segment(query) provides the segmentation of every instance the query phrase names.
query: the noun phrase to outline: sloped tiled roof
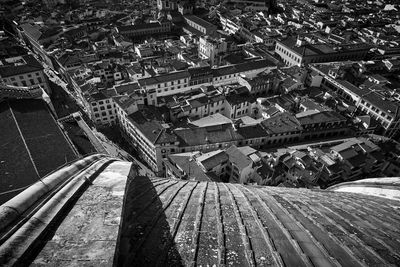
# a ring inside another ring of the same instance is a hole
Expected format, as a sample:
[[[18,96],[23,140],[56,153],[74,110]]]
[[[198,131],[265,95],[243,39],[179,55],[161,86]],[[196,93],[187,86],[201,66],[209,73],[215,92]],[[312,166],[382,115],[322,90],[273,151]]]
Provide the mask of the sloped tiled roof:
[[[297,114],[296,117],[299,122],[302,126],[309,124],[325,123],[336,122],[344,121],[346,118],[334,111],[324,111],[320,112],[314,113],[309,112],[309,114]],[[304,116],[298,116],[300,115],[306,115]]]
[[[37,41],[39,41],[46,38],[54,36],[58,34],[62,31],[62,27],[41,27],[37,25],[33,25],[28,23],[21,25],[21,27],[27,35],[28,35],[33,39]]]
[[[228,156],[225,152],[225,151],[220,150],[216,150],[202,155],[197,158],[197,161],[202,164],[207,171],[209,171],[213,168],[228,161]]]
[[[231,145],[226,151],[226,155],[227,153],[229,157],[229,161],[239,168],[239,170],[241,170],[249,166],[252,162],[250,158],[249,158],[236,147],[237,146]]]
[[[174,80],[189,78],[189,73],[185,70],[183,71],[173,72],[165,74],[147,78],[139,79],[138,82],[141,86],[152,85],[157,84],[165,82],[176,81]]]
[[[212,181],[210,178],[204,171],[197,163],[195,160],[191,159],[191,156],[176,154],[174,155],[170,155],[168,156],[171,161],[178,166],[188,175],[188,179],[198,181]]]
[[[177,137],[170,131],[167,131],[163,125],[165,124],[164,119],[162,113],[163,109],[161,108],[159,109],[148,106],[141,106],[139,111],[137,111],[129,115],[130,120],[146,137],[150,142],[154,144],[159,143],[172,143],[177,141]]]
[[[227,142],[238,140],[240,139],[240,136],[236,133],[231,124],[225,124],[221,125],[217,125],[205,127],[192,128],[184,129],[177,129],[173,132],[177,135],[181,142],[182,146],[189,146],[200,145],[204,144],[205,140],[211,144]]]
[[[161,25],[159,22],[156,22],[152,23],[147,23],[131,25],[125,25],[117,27],[118,31],[119,32],[123,34],[123,33],[132,31],[146,29],[150,29],[154,28],[161,27]]]

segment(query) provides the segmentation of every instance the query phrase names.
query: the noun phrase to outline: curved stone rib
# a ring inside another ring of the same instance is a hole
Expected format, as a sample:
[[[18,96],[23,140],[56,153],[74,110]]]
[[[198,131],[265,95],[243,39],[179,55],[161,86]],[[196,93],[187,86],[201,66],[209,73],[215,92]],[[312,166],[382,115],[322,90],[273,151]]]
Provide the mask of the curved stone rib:
[[[230,199],[233,206],[235,216],[237,223],[238,223],[240,232],[242,239],[243,244],[245,248],[245,253],[247,261],[250,267],[251,266],[255,266],[256,264],[254,256],[254,253],[251,247],[251,245],[249,237],[247,233],[248,232],[244,224],[243,219],[241,215],[239,210],[238,205],[229,187],[225,184],[223,184],[223,185],[228,193]]]
[[[259,202],[266,213],[265,219],[269,218],[269,219],[273,224],[275,229],[280,232],[275,233],[271,231],[272,238],[272,242],[273,241],[282,258],[285,265],[288,266],[312,266],[310,260],[303,252],[298,243],[292,236],[288,230],[274,211],[270,206],[276,205],[276,201],[269,197],[267,202],[265,199],[268,193],[266,193],[255,188],[255,192],[251,192]],[[279,237],[283,238],[287,239],[279,239]],[[294,257],[295,254],[299,257]],[[263,194],[259,195],[261,191]],[[287,246],[286,240],[289,244]]]
[[[287,205],[292,207],[293,216],[306,228],[308,229],[313,236],[319,243],[323,245],[332,257],[337,259],[339,263],[343,266],[365,266],[364,263],[360,262],[350,249],[341,242],[334,236],[329,233],[320,223],[307,213],[304,211],[296,204],[291,201],[286,201]],[[274,196],[275,199],[278,196]]]
[[[153,196],[151,200],[148,203],[148,204],[143,207],[139,211],[135,213],[135,216],[139,216],[154,202],[168,189],[177,184],[179,182],[172,182],[168,183],[164,183],[160,185],[167,185],[164,187],[162,187],[161,191],[156,194],[158,195]],[[141,197],[142,197],[146,194],[142,194],[138,196],[134,198],[133,198],[132,202],[135,201]]]
[[[169,197],[167,201],[164,202],[165,204],[163,208],[159,210],[155,217],[153,219],[150,224],[151,225],[148,229],[143,235],[141,239],[142,240],[138,240],[138,243],[133,251],[129,256],[126,262],[126,263],[130,264],[131,263],[136,259],[136,255],[140,250],[147,239],[147,237],[151,232],[154,228],[161,216],[169,206],[172,202],[174,198],[175,198],[183,187],[187,185],[188,182],[184,183],[180,183],[178,189],[173,192],[172,196]],[[170,186],[169,186],[165,188],[157,195],[159,196],[165,192]],[[179,183],[176,182],[171,185],[175,185]]]
[[[142,197],[152,190],[154,189],[149,187],[145,184],[143,184],[139,188],[135,189],[142,192],[136,196],[132,199],[132,201],[136,201],[138,199]],[[159,179],[153,183],[154,187],[154,188],[170,182],[172,181],[165,179]],[[139,189],[143,189],[146,188],[145,190],[141,190]],[[133,180],[130,181],[133,182]],[[137,179],[139,178],[134,178]]]
[[[319,206],[328,211],[328,215],[327,219],[333,223],[333,219],[329,217],[336,217],[335,221],[337,222],[341,220],[345,222],[352,230],[356,232],[355,234],[350,233],[346,228],[341,225],[336,226],[343,231],[347,236],[351,236],[351,239],[359,249],[361,247],[368,251],[364,254],[380,261],[378,264],[388,264],[387,260],[385,260],[386,257],[390,257],[390,263],[400,264],[400,259],[399,254],[395,251],[383,241],[375,237],[370,237],[367,232],[367,236],[367,240],[366,240],[358,236],[365,236],[366,234],[361,231],[357,228],[360,227],[364,230],[368,232],[368,229],[363,228],[362,226],[352,227],[352,223],[342,215],[330,208],[319,204]],[[376,251],[376,246],[374,249],[373,244],[385,247],[389,251],[396,256],[388,255],[386,252],[385,255],[380,255],[381,250]],[[362,221],[362,219],[353,214],[351,215],[357,219],[357,220]],[[380,232],[379,229],[375,229],[374,231]],[[372,255],[367,255],[370,253]]]
[[[194,251],[191,256],[191,260],[189,264],[191,266],[195,266],[196,264],[198,252],[200,230],[203,213],[205,198],[205,191],[206,193],[208,187],[208,183],[206,183],[203,189],[199,198],[199,205],[197,210],[195,222],[194,223],[195,225],[193,233],[192,240],[191,250]]]
[[[353,205],[357,210],[361,210],[368,214],[368,218],[372,219],[376,221],[379,221],[379,223],[392,231],[399,233],[400,233],[400,228],[395,226],[399,223],[400,220],[391,218],[382,214],[378,212],[376,208],[376,204],[372,205],[371,205],[364,200],[362,201],[356,200],[358,199],[348,197],[347,195],[343,194],[340,199],[347,201],[344,203]],[[395,214],[395,210],[392,210],[391,213],[393,215]],[[379,215],[381,216],[376,216]]]
[[[189,201],[193,193],[193,192],[199,183],[200,182],[190,183],[193,185],[192,187],[186,195],[185,199],[181,206],[180,205],[179,213],[177,219],[174,220],[174,224],[171,228],[171,234],[172,236],[170,240],[168,240],[163,249],[163,254],[159,256],[156,266],[162,266],[167,262],[166,259],[169,251],[171,247],[172,246],[182,219],[187,207]]]
[[[381,257],[369,248],[370,247],[359,245],[364,243],[355,236],[355,235],[349,232],[338,223],[344,217],[339,216],[334,219],[329,218],[333,212],[326,207],[328,205],[332,205],[332,199],[320,196],[318,196],[321,200],[319,204],[314,205],[314,209],[310,210],[314,216],[318,216],[318,222],[322,225],[330,225],[326,230],[332,233],[333,229],[338,229],[342,233],[341,238],[343,245],[349,244],[352,246],[348,248],[351,249],[355,257],[361,260],[359,261],[367,262],[368,265],[381,264],[385,261],[380,258]],[[309,197],[314,197],[312,193],[307,196],[305,195],[296,197],[296,201],[289,201],[294,197],[291,198],[284,195],[279,195],[274,198],[282,198],[282,205],[286,203],[287,204],[294,202],[302,202],[309,199]],[[327,210],[329,212],[321,212],[320,208]],[[301,206],[307,207],[306,203]],[[292,208],[286,207],[285,208],[289,210]],[[342,213],[346,211],[342,209]],[[351,205],[347,206],[351,208]],[[307,213],[310,214],[309,210]]]
[[[397,207],[397,209],[400,208],[399,201],[395,200],[388,199],[376,197],[367,196],[365,197],[369,200],[367,202],[365,198],[363,202],[356,200],[359,201],[361,205],[366,205],[372,208],[373,209],[378,206],[380,206],[380,209],[386,213],[390,213],[394,211],[393,206]],[[393,212],[395,213],[391,214],[391,218],[390,218],[393,222],[397,222],[400,221],[400,213],[398,212]],[[352,194],[347,194],[347,198],[355,199],[358,195],[354,193]]]
[[[226,254],[225,239],[225,235],[223,221],[223,216],[221,208],[220,197],[220,193],[219,188],[216,183],[214,183],[216,188],[215,201],[216,205],[217,223],[217,228],[218,236],[217,234],[218,244],[218,251],[219,249],[218,256],[219,260],[218,261],[220,265],[225,265],[226,263]]]
[[[345,231],[340,225],[336,223],[338,221],[333,221],[331,220],[316,208],[318,207],[316,204],[314,209],[307,210],[306,214],[311,214],[317,222],[325,228],[326,231],[332,234],[334,233],[342,238],[340,240],[342,244],[352,250],[353,255],[357,258],[364,263],[368,261],[368,265],[372,265],[377,264],[382,262],[376,261],[376,257],[372,256],[370,252],[365,252],[366,248],[363,246],[357,247],[359,246],[354,246],[348,247],[350,246],[345,244],[353,244],[354,242],[353,238],[351,234]],[[289,210],[293,208],[289,202],[291,202],[283,195],[281,201],[282,205],[286,205]],[[296,202],[302,202],[299,198]],[[307,206],[305,203],[303,206]]]
[[[252,204],[251,203],[249,196],[242,191],[250,192],[247,188],[241,185],[236,186],[240,187],[240,191],[238,187],[237,189],[242,195],[245,200],[246,205],[249,209],[251,213],[253,219],[257,224],[258,227],[261,232],[263,239],[267,246],[268,250],[271,254],[272,261],[274,266],[285,266],[279,253],[276,249],[273,244],[273,242],[267,230],[267,226],[264,226],[261,220],[259,215]],[[258,201],[259,200],[253,199],[254,201]]]
[[[219,255],[218,238],[218,227],[216,227],[216,223],[218,219],[218,215],[216,209],[217,204],[215,200],[216,192],[216,187],[215,183],[208,183],[208,187],[205,195],[204,202],[204,206],[202,218],[198,243],[199,245],[198,249],[198,253],[196,261],[196,266],[211,266],[218,265],[220,259]]]
[[[321,196],[321,204],[324,204],[324,207],[329,206],[335,209],[335,214],[339,215],[344,212],[346,212],[348,216],[353,217],[357,225],[363,229],[370,230],[367,239],[371,240],[370,236],[374,236],[378,233],[378,237],[376,242],[383,244],[392,254],[396,254],[398,259],[400,258],[397,252],[400,248],[400,240],[395,238],[400,232],[400,228],[398,227],[399,221],[389,220],[386,215],[375,216],[378,210],[367,207],[364,200],[364,203],[359,202],[357,198],[353,197],[351,200],[349,196],[341,196],[342,205],[344,205],[352,209],[347,211],[349,212],[343,211],[342,207],[337,205],[336,203],[332,203],[325,196]],[[385,256],[380,256],[384,259],[386,258],[386,254]],[[392,214],[396,212],[394,209],[391,213]],[[376,225],[380,225],[380,227],[375,227]],[[342,215],[340,217],[344,218]],[[378,250],[381,252],[383,250]],[[331,211],[332,209],[328,210]]]
[[[323,205],[328,205],[332,201],[332,197],[326,199],[319,195],[322,203],[313,205],[312,209],[308,201],[316,195],[311,194],[305,195],[297,195],[296,197],[292,196],[283,195],[275,196],[275,198],[280,200],[282,206],[283,204],[287,210],[301,209],[301,207],[305,207],[304,213],[310,215],[310,211],[314,218],[328,232],[334,235],[340,234],[341,238],[341,244],[342,242],[344,247],[347,244],[359,243],[353,240],[351,232],[349,233],[339,225],[337,220],[331,220],[326,216],[329,216],[329,212],[325,215],[326,214],[319,211],[321,210],[314,208],[318,206],[323,208]],[[369,262],[368,266],[369,265],[378,264],[383,262],[376,259],[380,257],[372,252],[365,252],[366,248],[362,246],[356,246],[352,245],[349,249],[351,249],[354,255],[358,259],[363,262]],[[294,204],[299,203],[296,205]]]

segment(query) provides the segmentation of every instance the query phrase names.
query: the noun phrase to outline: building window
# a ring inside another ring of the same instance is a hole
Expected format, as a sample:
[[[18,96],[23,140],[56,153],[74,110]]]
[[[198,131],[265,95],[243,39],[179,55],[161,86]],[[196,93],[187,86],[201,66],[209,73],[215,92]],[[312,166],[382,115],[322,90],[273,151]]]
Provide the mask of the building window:
[[[39,83],[42,83],[43,82],[41,78],[42,77],[38,77],[37,79]]]
[[[25,86],[26,88],[27,84],[26,81],[22,81],[23,86]]]

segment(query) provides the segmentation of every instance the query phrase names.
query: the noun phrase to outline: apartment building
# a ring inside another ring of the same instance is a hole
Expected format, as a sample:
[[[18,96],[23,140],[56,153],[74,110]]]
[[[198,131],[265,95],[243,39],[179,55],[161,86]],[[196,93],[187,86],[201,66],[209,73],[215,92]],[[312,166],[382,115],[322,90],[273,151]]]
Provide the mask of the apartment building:
[[[211,66],[217,65],[221,65],[221,61],[222,53],[227,53],[227,42],[222,38],[218,39],[212,38],[208,36],[201,36],[199,40],[199,57],[203,59],[208,59],[210,63]]]
[[[187,25],[195,29],[204,35],[207,35],[212,36],[216,33],[217,29],[218,28],[214,25],[194,15],[186,15],[182,17],[184,17],[184,21],[185,21]]]
[[[134,149],[136,149],[140,157],[159,175],[163,175],[162,158],[167,154],[179,152],[175,150],[178,147],[179,143],[177,136],[172,133],[167,123],[165,123],[165,114],[169,114],[167,110],[164,110],[164,115],[156,108],[149,106],[142,106],[138,107],[134,103],[130,103],[130,109],[125,108],[127,101],[116,100],[116,112],[119,125],[126,138],[130,143]]]
[[[338,161],[342,163],[341,166],[343,171],[341,174],[343,180],[354,180],[359,179],[365,174],[369,176],[375,177],[382,169],[384,161],[383,162],[383,157],[380,152],[380,148],[376,145],[370,141],[363,138],[358,139],[354,138],[341,144],[334,146],[329,149],[333,159]]]
[[[113,100],[115,93],[113,90],[102,90],[86,97],[85,98],[89,112],[88,113],[93,122],[94,122],[98,125],[106,125],[115,124],[117,119],[117,113],[116,106]]]
[[[187,70],[179,71],[147,78],[139,79],[138,82],[141,87],[147,91],[155,91],[157,97],[172,95],[184,92],[190,90],[189,84],[190,74]]]
[[[121,108],[117,108],[118,121],[122,130],[125,134],[142,159],[159,175],[163,175],[165,171],[162,160],[171,154],[188,152],[199,150],[204,152],[208,152],[220,148],[226,148],[233,144],[237,144],[239,139],[246,139],[241,135],[247,132],[244,130],[236,132],[231,124],[193,128],[171,129],[169,124],[166,123],[162,114],[152,107],[147,107],[143,106],[137,111],[129,115]],[[248,139],[255,143],[253,139],[261,139],[261,137],[250,136]]]
[[[247,88],[243,86],[237,85],[239,86],[235,88],[231,88],[229,92],[226,96],[226,107],[222,113],[222,114],[231,119],[237,119],[244,116],[251,116],[253,112],[253,106],[256,102],[255,98],[251,97]]]
[[[165,21],[161,22],[157,22],[140,24],[130,25],[120,26],[115,28],[118,33],[129,38],[140,37],[155,34],[167,33],[171,31],[171,23],[168,21]]]
[[[228,148],[223,150],[219,149],[215,151],[204,153],[197,151],[189,153],[182,153],[170,155],[163,160],[167,177],[171,178],[188,180],[203,181],[220,181],[234,183],[245,183],[251,180],[261,180],[259,179],[253,179],[258,176],[257,171],[258,166],[254,166],[254,161],[237,147],[233,145]]]
[[[277,172],[277,177],[273,178],[274,182],[270,183],[273,185],[286,180],[294,184],[300,184],[312,186],[318,185],[324,188],[339,182],[356,180],[365,177],[378,177],[382,171],[384,167],[385,158],[381,150],[381,148],[368,139],[360,137],[334,141],[321,144],[307,144],[299,146],[290,147],[268,155],[273,159],[271,162]]]
[[[332,70],[336,69],[335,64],[315,64],[310,67],[323,78],[320,84],[321,88],[334,91],[345,100],[356,106],[358,110],[368,115],[375,120],[378,121],[385,131],[384,135],[391,137],[400,133],[400,100],[393,95],[393,97],[388,90],[382,87],[373,85],[371,86],[358,87],[347,81],[337,76],[337,72]]]
[[[238,77],[241,75],[251,78],[264,71],[269,70],[276,69],[276,65],[267,60],[263,59],[264,60],[258,60],[217,68],[206,67],[190,68],[188,70],[172,72],[138,80],[138,82],[142,89],[156,93],[156,97],[160,97],[182,93],[198,88],[201,86],[207,86],[212,85],[217,86],[237,83]]]
[[[223,113],[225,109],[225,96],[219,92],[215,89],[209,90],[205,87],[200,90],[195,90],[186,94],[182,94],[174,96],[172,100],[166,104],[170,111],[171,120],[175,121],[181,118],[186,117],[192,119],[199,119],[211,115],[218,113]]]
[[[98,64],[94,64],[92,67],[92,71],[95,76],[101,78],[102,82],[114,84],[115,82],[120,81],[127,75],[126,69],[119,65],[108,64],[102,62]]]
[[[223,30],[230,34],[234,34],[238,32],[240,30],[241,26],[236,23],[232,17],[225,16],[220,14],[219,16],[221,25],[222,25]]]
[[[329,110],[323,111],[311,110],[298,113],[295,116],[302,128],[302,137],[306,140],[313,140],[323,138],[333,137],[338,136],[343,136],[349,134],[347,119],[345,117],[334,111]]]
[[[174,96],[169,100],[166,98],[159,101],[159,103],[164,103],[169,108],[171,116],[171,120],[175,121],[181,118],[186,117],[193,120],[203,118],[218,113],[229,119],[237,119],[244,116],[255,116],[254,112],[256,109],[256,99],[250,95],[248,89],[238,84],[234,84],[221,88],[216,89],[212,86],[203,86],[199,89],[188,92],[185,94],[181,94]]]
[[[239,121],[234,123],[226,121],[216,124],[209,122],[202,125],[192,122],[190,127],[171,128],[168,107],[157,108],[152,106],[145,106],[132,104],[129,110],[124,108],[120,101],[115,101],[118,122],[128,141],[135,147],[139,154],[158,175],[165,175],[165,169],[163,161],[169,154],[183,153],[196,151],[207,152],[219,149],[227,148],[232,145],[241,146],[250,146],[258,148],[262,146],[273,146],[286,143],[296,142],[313,138],[321,138],[347,135],[349,129],[341,116],[334,112],[324,113],[320,115],[312,114],[305,114],[298,118],[287,113],[280,114],[256,124],[247,125]]]
[[[361,60],[365,58],[371,46],[365,44],[349,45],[336,45],[324,43],[318,43],[308,41],[302,38],[289,37],[283,40],[277,40],[275,48],[275,53],[281,57],[286,66],[302,65],[311,63],[328,62],[352,60]]]
[[[0,78],[5,84],[22,87],[27,87],[32,86],[39,85],[47,92],[45,93],[51,94],[51,89],[48,84],[47,79],[44,73],[44,69],[42,65],[37,61],[33,55],[25,55],[4,59],[0,61]]]
[[[262,95],[264,95],[268,93],[276,91],[278,82],[276,80],[276,76],[274,73],[259,75],[251,79],[247,77],[243,76],[238,77],[238,83],[245,87],[249,90],[250,94],[257,96]]]

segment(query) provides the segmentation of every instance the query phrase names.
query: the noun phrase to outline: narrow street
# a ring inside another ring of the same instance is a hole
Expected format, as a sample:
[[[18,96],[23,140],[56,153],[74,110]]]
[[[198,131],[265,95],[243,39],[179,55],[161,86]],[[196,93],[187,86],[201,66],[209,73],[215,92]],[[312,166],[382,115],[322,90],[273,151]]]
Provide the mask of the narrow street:
[[[132,161],[138,168],[138,173],[140,176],[155,177],[155,176],[154,172],[138,160],[132,156],[113,142],[108,139],[105,135],[100,132],[96,130],[93,130],[94,134],[95,134],[102,144],[103,146],[110,155],[130,161]]]

